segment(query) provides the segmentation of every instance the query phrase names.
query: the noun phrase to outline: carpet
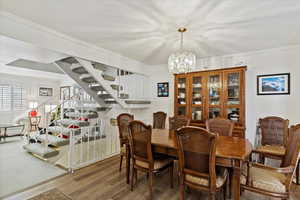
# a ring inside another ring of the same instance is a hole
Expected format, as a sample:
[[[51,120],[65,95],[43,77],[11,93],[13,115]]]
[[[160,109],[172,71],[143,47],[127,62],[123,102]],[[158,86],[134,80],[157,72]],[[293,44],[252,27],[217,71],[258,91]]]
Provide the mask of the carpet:
[[[57,189],[56,188],[51,190],[50,190],[40,194],[34,197],[29,199],[30,200],[71,200],[71,198],[67,197],[67,196]]]
[[[47,162],[41,160],[33,156],[25,151],[22,146],[25,142],[19,137],[13,137],[9,138],[8,137],[6,142],[0,142],[0,199],[11,194],[25,189],[32,186],[48,180],[53,178],[67,173],[66,171]]]

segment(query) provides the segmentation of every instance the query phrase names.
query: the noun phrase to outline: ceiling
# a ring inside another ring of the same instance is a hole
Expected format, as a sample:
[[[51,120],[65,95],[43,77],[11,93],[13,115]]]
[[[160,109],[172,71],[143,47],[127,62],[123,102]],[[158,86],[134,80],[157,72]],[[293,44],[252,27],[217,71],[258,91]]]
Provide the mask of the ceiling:
[[[64,0],[26,0],[26,3],[22,3],[18,0],[0,0],[1,9],[34,22],[68,35],[113,51],[147,64],[166,64],[168,55],[179,48],[179,35],[176,31],[178,27],[183,26],[187,27],[188,31],[184,36],[185,40],[184,44],[185,48],[196,52],[198,58],[211,56],[231,54],[300,44],[300,3],[296,0],[270,0],[266,1],[258,0],[245,1],[237,0],[148,0],[88,0],[84,1]]]

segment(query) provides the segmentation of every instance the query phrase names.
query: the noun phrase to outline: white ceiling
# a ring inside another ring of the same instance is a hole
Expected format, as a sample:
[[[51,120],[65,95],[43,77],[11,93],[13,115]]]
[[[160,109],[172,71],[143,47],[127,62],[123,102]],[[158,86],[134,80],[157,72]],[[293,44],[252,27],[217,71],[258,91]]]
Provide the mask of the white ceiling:
[[[211,56],[237,53],[300,44],[300,2],[296,0],[270,0],[266,1],[258,0],[243,1],[239,0],[123,0],[87,0],[83,1],[67,0],[27,0],[21,4],[19,0],[0,0],[0,9],[1,9],[71,36],[113,51],[148,64],[162,64],[167,62],[168,55],[179,47],[179,35],[176,31],[178,27],[183,26],[187,27],[188,31],[185,35],[185,47],[196,52],[198,58]]]

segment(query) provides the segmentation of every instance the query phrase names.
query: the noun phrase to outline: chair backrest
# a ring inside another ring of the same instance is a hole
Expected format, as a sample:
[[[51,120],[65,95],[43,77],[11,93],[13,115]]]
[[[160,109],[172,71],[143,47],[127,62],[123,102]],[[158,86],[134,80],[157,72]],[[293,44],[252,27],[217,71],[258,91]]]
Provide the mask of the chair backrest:
[[[215,167],[216,149],[217,134],[209,132],[208,130],[202,128],[187,126],[189,127],[184,127],[176,131],[178,149],[179,163],[179,168],[182,175],[184,179],[187,174],[191,174],[200,177],[204,178],[209,179],[209,185],[210,189],[215,189],[216,185],[216,171]]]
[[[185,126],[188,126],[190,122],[189,118],[188,118],[185,116],[176,116],[174,117],[169,117],[169,129],[172,130],[176,130]]]
[[[165,129],[165,125],[167,114],[163,112],[159,111],[160,112],[153,113],[153,128],[156,129]]]
[[[120,140],[127,140],[129,135],[129,123],[134,120],[134,116],[128,113],[124,113],[120,114],[117,118],[117,122],[119,130],[119,134]]]
[[[150,163],[148,164],[153,164],[153,158],[151,144],[151,140],[152,130],[151,125],[148,126],[144,124],[144,123],[140,121],[135,120],[130,122],[129,126],[130,130],[129,136],[129,140],[131,152],[132,157],[134,161],[136,160],[140,160],[146,162]]]
[[[213,118],[215,119],[210,119],[206,121],[206,126],[207,130],[211,132],[218,133],[218,135],[227,136],[232,136],[232,132],[233,130],[234,124],[231,120],[227,119],[219,118]]]
[[[262,138],[261,139],[261,144],[264,145],[281,145],[286,146],[287,142],[289,121],[280,117],[270,116],[271,117],[266,117],[262,119],[259,119],[259,124],[261,131]]]
[[[290,127],[290,131],[289,138],[287,144],[286,153],[282,162],[281,167],[287,167],[291,166],[294,167],[294,173],[289,175],[287,180],[288,188],[291,184],[293,175],[295,173],[299,159],[300,147],[300,124],[293,126]]]
[[[282,165],[282,167],[287,167],[297,163],[295,163],[298,156],[297,156],[300,149],[300,124],[298,124],[290,127],[290,131],[289,138],[287,144],[286,153],[283,160]]]

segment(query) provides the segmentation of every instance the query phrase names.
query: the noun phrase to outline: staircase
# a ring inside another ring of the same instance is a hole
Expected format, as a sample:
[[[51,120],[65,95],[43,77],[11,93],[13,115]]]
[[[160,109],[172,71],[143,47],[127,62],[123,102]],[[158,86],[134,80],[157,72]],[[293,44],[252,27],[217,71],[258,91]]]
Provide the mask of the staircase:
[[[120,105],[123,109],[137,109],[150,107],[149,106],[151,102],[149,100],[139,99],[130,99],[129,95],[124,92],[123,86],[118,83],[115,77],[106,73],[107,69],[112,67],[97,63],[95,63],[75,57],[69,57],[56,62],[59,68],[61,69],[86,91],[89,95],[93,97],[96,102],[100,105],[103,110],[107,110],[111,109],[114,104]]]
[[[36,143],[28,143],[23,146],[24,149],[35,156],[44,160],[50,160],[54,164],[58,164],[66,169],[73,170],[76,166],[76,162],[81,164],[89,160],[85,157],[84,159],[78,158],[71,161],[69,158],[74,148],[77,151],[88,151],[83,149],[78,148],[78,146],[88,146],[88,149],[92,149],[90,144],[93,140],[93,146],[100,143],[102,144],[92,148],[99,148],[96,150],[102,152],[105,147],[103,144],[103,140],[105,140],[106,136],[103,131],[100,131],[101,127],[103,129],[100,117],[101,112],[108,110],[98,106],[98,104],[93,100],[83,100],[82,96],[86,96],[77,94],[69,100],[65,100],[53,110],[45,114],[43,117],[46,121],[47,126],[44,135],[39,132],[34,133],[28,138],[36,140]],[[50,120],[53,112],[60,110],[60,114],[58,119]],[[97,160],[97,161],[103,159],[103,153],[100,154],[102,155],[92,159]],[[81,155],[85,156],[86,152],[81,153]],[[75,158],[76,154],[71,156]],[[89,156],[90,152],[88,152]]]

